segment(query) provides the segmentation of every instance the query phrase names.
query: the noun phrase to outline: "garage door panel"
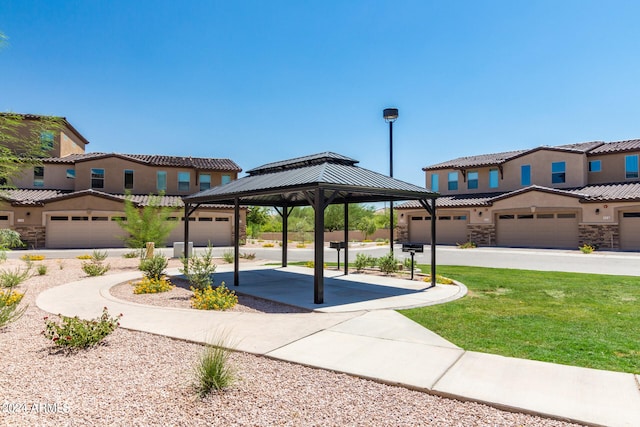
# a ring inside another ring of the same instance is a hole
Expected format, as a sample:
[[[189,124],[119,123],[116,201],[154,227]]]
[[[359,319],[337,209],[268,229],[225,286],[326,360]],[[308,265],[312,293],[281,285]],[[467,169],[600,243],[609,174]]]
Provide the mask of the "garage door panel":
[[[623,250],[640,251],[640,211],[638,212],[621,212],[619,217],[620,231],[620,248]]]
[[[67,214],[51,215],[47,217],[46,248],[97,248],[124,247],[124,238],[126,234],[118,224],[110,215],[98,215],[90,216],[86,215],[69,213]]]
[[[467,215],[446,215],[438,215],[436,223],[436,244],[454,244],[463,243],[468,240],[467,233]],[[426,217],[414,216],[410,218],[409,241],[416,242],[429,243],[431,240],[431,218],[427,216]]]
[[[190,218],[189,225],[189,241],[192,241],[195,246],[206,246],[210,243],[214,246],[232,246],[231,231],[231,218],[227,216],[213,216],[209,217]],[[180,221],[177,227],[173,229],[167,242],[169,246],[174,242],[180,242],[184,241],[184,221]]]
[[[526,213],[502,214],[496,216],[496,237],[498,246],[527,247],[550,248],[578,248],[578,221],[576,213],[544,213],[540,214]]]

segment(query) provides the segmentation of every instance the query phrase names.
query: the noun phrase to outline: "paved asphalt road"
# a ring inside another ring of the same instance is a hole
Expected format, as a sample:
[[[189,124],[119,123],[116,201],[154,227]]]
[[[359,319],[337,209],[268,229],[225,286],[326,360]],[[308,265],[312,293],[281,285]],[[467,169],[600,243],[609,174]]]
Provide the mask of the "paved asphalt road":
[[[484,247],[472,249],[460,249],[450,246],[438,246],[436,250],[436,262],[440,265],[459,265],[523,269],[547,271],[559,271],[640,276],[640,252],[596,252],[586,255],[577,250],[557,250],[523,249]],[[257,258],[281,262],[281,248],[241,247],[241,253],[255,253]],[[49,250],[29,251],[29,253],[43,253],[49,258],[73,258],[77,255],[91,253],[86,248],[76,250]],[[388,246],[356,247],[349,248],[349,258],[352,262],[360,251],[379,258],[388,252]],[[288,258],[289,262],[314,260],[313,248],[301,249],[289,246]],[[427,244],[424,253],[414,255],[416,263],[425,264],[430,263],[430,248]],[[325,248],[325,262],[335,262],[337,258],[337,250]],[[397,258],[402,259],[411,256],[407,253],[403,253],[399,244],[394,249]],[[109,249],[110,256],[118,256],[131,250],[125,249]],[[214,248],[214,255],[219,256],[233,248]],[[9,258],[17,258],[26,252],[22,251],[7,252]],[[162,250],[168,257],[173,255],[173,248],[167,248]],[[340,251],[341,264],[344,258],[344,251]]]

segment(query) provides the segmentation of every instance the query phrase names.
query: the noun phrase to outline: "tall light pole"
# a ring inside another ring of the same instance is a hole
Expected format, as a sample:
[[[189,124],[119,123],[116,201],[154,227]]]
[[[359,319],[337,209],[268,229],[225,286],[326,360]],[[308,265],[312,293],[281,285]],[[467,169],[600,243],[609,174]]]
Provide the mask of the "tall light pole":
[[[393,177],[393,123],[398,117],[398,109],[394,108],[387,108],[383,110],[383,116],[386,122],[389,123],[389,129],[390,169],[390,177]],[[394,240],[393,236],[394,226],[393,205],[393,201],[390,201],[390,252],[393,253]]]

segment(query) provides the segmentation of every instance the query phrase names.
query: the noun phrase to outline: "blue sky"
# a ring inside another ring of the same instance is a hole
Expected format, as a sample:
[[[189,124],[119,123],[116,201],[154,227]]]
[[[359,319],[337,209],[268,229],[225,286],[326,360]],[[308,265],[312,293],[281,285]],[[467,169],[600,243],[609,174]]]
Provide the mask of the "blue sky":
[[[0,52],[0,110],[64,116],[90,140],[89,151],[232,158],[245,170],[270,162],[329,150],[361,160],[359,166],[385,173],[389,171],[388,126],[381,117],[384,107],[398,107],[400,116],[394,126],[394,177],[424,186],[422,167],[461,156],[595,140],[611,141],[640,138],[640,24],[640,2],[608,0],[401,1],[349,0],[300,1],[132,0],[3,0],[0,4],[0,29],[10,42]]]

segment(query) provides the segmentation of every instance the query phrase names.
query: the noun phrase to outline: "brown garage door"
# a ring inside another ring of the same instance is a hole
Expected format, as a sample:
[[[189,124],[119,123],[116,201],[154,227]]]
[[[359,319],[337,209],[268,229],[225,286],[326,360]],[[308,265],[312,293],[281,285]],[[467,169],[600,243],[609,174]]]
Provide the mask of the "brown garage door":
[[[124,242],[122,237],[126,234],[117,223],[112,215],[104,214],[96,214],[88,215],[84,212],[80,213],[69,212],[47,216],[46,243],[46,248],[103,248],[124,247]]]
[[[468,240],[467,233],[468,214],[443,214],[437,216],[436,227],[436,244],[454,244],[463,243]],[[410,217],[409,230],[409,238],[410,242],[431,243],[431,217],[415,215]]]
[[[189,224],[189,240],[193,242],[195,246],[206,246],[209,242],[214,246],[232,246],[231,226],[232,220],[230,216],[219,216],[213,215],[209,216],[191,217]],[[173,229],[168,240],[168,245],[172,245],[173,242],[184,242],[184,223],[182,219],[176,228]]]
[[[640,251],[640,212],[621,212],[619,220],[620,228],[620,245],[622,250]]]
[[[574,249],[578,247],[578,219],[576,213],[530,213],[498,214],[496,220],[496,237],[498,246],[545,248]]]

